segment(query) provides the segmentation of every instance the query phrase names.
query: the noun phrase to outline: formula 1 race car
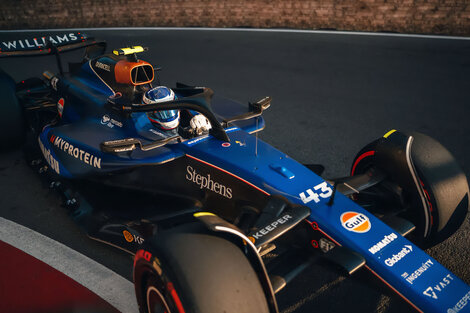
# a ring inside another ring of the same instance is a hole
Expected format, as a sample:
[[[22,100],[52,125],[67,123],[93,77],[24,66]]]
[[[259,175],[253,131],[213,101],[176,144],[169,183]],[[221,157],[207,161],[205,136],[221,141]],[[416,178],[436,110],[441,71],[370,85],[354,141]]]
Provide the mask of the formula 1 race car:
[[[42,78],[28,78],[16,84],[6,72],[0,71],[1,108],[0,135],[4,147],[23,142],[27,160],[63,197],[72,217],[90,237],[134,254],[134,283],[140,312],[278,312],[275,295],[306,268],[320,259],[330,260],[351,275],[362,267],[368,269],[419,312],[470,312],[470,287],[420,249],[435,245],[452,235],[462,224],[469,207],[469,189],[466,177],[450,153],[434,139],[419,133],[406,133],[393,130],[363,148],[354,159],[350,176],[334,179],[322,179],[323,166],[315,164],[301,164],[259,139],[256,135],[266,126],[261,114],[271,105],[271,97],[266,97],[246,105],[216,96],[210,88],[179,84],[173,89],[176,99],[154,104],[142,102],[143,93],[160,84],[157,68],[138,58],[146,49],[140,46],[126,47],[105,55],[106,43],[78,33],[28,39],[0,51],[0,57],[56,54],[59,68],[58,75],[46,71]],[[157,128],[148,117],[152,112],[179,111],[180,123],[177,130],[170,132]],[[84,59],[68,65],[68,71],[63,70],[60,54],[77,49],[85,49]],[[212,129],[201,133],[190,127],[190,118],[196,114],[203,115],[210,123]],[[276,258],[265,258],[274,249]]]

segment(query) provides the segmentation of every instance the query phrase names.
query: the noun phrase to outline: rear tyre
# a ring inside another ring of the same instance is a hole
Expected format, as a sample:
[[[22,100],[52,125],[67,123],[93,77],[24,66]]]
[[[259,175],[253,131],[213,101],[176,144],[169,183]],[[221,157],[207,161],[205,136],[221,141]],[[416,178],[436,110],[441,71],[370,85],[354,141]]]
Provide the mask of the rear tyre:
[[[411,148],[411,157],[430,209],[431,218],[428,222],[431,230],[427,236],[417,235],[424,233],[419,229],[424,224],[424,220],[411,220],[418,228],[411,236],[415,242],[426,248],[436,245],[449,237],[457,231],[465,219],[469,206],[469,188],[466,176],[450,152],[438,142],[430,137],[423,134],[414,132],[409,134],[414,138]],[[362,174],[375,165],[375,151],[378,141],[376,140],[364,147],[355,157],[351,171],[352,175]],[[410,214],[410,216],[423,216],[420,214]],[[417,210],[413,206],[408,210]]]
[[[222,238],[211,235],[199,224],[193,224],[189,226],[181,226],[158,235],[158,239],[150,242],[148,251],[141,250],[137,253],[134,268],[134,280],[140,312],[160,312],[175,313],[188,312],[203,313],[228,312],[248,313],[269,312],[267,301],[258,277],[240,248],[231,242]]]
[[[4,151],[21,145],[24,139],[24,122],[23,113],[16,96],[16,85],[14,81],[10,76],[0,69],[0,96],[1,94],[0,103],[0,143],[1,141],[0,149]]]

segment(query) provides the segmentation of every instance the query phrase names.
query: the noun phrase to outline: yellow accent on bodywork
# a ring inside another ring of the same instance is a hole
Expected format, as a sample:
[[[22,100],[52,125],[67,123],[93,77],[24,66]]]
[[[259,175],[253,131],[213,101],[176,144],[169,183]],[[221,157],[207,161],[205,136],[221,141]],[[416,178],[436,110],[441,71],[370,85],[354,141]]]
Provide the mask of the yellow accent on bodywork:
[[[209,216],[216,216],[215,214],[208,212],[197,212],[199,213],[194,213],[193,215],[194,217]]]
[[[144,48],[141,46],[134,46],[132,47],[122,48],[114,50],[113,53],[113,54],[118,55],[127,55],[135,53],[139,53],[144,51]]]
[[[392,133],[397,132],[395,131],[397,130],[393,129],[391,130],[384,135],[383,138],[388,138]]]

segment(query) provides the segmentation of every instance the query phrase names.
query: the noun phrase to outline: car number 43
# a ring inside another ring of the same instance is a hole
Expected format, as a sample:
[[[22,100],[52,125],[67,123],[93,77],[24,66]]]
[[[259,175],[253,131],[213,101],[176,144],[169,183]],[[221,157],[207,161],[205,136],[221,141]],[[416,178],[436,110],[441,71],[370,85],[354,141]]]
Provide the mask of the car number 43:
[[[332,194],[332,190],[325,181],[313,187],[313,190],[309,188],[305,192],[301,192],[299,195],[302,201],[306,204],[312,201],[316,203],[320,202],[320,198],[329,198]]]

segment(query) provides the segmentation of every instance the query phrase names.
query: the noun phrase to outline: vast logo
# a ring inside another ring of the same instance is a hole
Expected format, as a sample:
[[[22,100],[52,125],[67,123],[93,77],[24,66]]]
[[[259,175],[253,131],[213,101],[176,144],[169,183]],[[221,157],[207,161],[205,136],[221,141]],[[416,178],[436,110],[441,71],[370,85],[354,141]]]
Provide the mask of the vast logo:
[[[402,259],[411,252],[412,252],[412,246],[410,245],[405,245],[397,254],[393,254],[392,257],[388,258],[385,260],[385,264],[390,267],[391,267]]]
[[[383,239],[370,248],[369,247],[369,252],[373,254],[374,254],[380,251],[381,250],[394,240],[398,238],[396,234],[394,233],[390,233],[389,235],[385,235]]]
[[[232,189],[227,187],[224,185],[219,183],[212,180],[210,174],[208,174],[205,176],[198,173],[192,167],[188,165],[187,170],[186,179],[198,185],[202,189],[207,189],[229,199],[233,198],[232,197]]]
[[[50,138],[51,143],[53,143],[56,147],[72,156],[77,159],[93,167],[97,168],[101,168],[101,158],[97,157],[94,155],[79,148],[74,146],[63,139],[57,136],[52,135]]]
[[[438,299],[438,294],[449,285],[454,279],[451,274],[447,274],[446,276],[439,281],[436,285],[432,286],[430,286],[423,291],[423,294],[430,297],[434,299]]]
[[[342,226],[349,231],[359,233],[365,233],[369,231],[371,227],[371,224],[369,218],[365,215],[364,214],[351,211],[342,214],[340,218],[341,220]]]

